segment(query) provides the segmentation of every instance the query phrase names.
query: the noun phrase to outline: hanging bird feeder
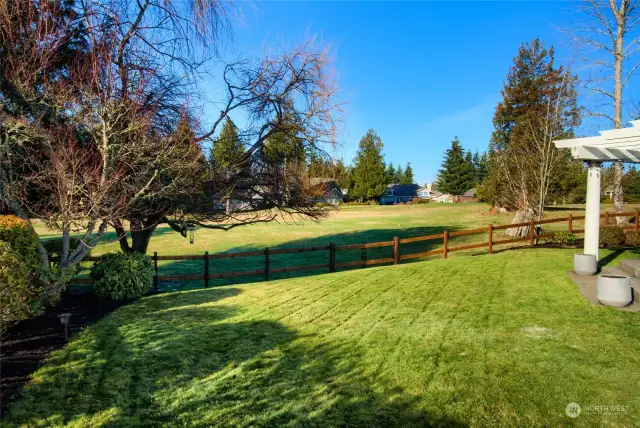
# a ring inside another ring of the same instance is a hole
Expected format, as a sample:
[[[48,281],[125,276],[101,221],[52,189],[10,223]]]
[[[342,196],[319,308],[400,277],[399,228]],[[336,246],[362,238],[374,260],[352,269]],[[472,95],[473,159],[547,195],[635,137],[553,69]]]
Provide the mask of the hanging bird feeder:
[[[195,226],[187,226],[187,229],[189,233],[189,242],[190,244],[194,244],[195,242]]]

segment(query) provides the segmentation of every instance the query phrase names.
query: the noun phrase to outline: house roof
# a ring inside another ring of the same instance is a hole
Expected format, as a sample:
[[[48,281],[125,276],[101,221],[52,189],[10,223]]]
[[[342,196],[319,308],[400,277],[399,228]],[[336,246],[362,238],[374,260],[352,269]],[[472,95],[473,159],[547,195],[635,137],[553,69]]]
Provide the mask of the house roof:
[[[407,197],[416,196],[417,194],[418,185],[414,184],[405,185],[401,184],[388,184],[387,189],[393,190],[393,195],[400,197]]]
[[[464,192],[462,196],[467,197],[475,197],[476,192],[476,188],[474,187]]]
[[[432,191],[431,196],[433,198],[437,198],[443,195],[444,195],[444,193],[437,191]]]

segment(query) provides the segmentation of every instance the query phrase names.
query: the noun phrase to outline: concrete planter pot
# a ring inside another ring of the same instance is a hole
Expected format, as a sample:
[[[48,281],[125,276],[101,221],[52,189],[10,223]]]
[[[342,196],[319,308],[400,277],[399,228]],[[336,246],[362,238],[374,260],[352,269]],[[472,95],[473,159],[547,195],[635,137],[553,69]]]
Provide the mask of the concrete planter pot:
[[[615,307],[623,307],[629,305],[633,300],[631,284],[630,278],[626,276],[616,275],[599,275],[597,282],[597,299],[604,305]]]
[[[588,276],[595,275],[598,270],[598,265],[597,260],[595,255],[587,254],[574,254],[574,272],[579,275]]]

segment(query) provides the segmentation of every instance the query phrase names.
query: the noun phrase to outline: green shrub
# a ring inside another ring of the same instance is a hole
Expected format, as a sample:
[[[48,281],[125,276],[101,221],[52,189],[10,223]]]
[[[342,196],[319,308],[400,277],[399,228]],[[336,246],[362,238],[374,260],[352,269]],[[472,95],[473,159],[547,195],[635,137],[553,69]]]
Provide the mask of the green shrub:
[[[410,201],[406,203],[408,204],[425,204],[430,202],[429,199],[426,199],[418,197],[416,198],[414,198]]]
[[[27,264],[22,261],[21,255],[14,251],[7,242],[0,241],[0,330],[6,329],[11,323],[25,319],[35,314],[37,314],[42,310],[42,306],[37,298],[41,291],[36,285],[33,273]]]
[[[143,296],[152,288],[154,273],[154,268],[151,260],[148,256],[138,253],[109,253],[102,256],[101,259],[94,264],[91,270],[91,276],[94,280],[93,289],[94,293],[101,298],[116,300],[125,300],[134,299]]]
[[[0,303],[1,323],[0,328],[4,329],[11,323],[41,313],[43,306],[41,301],[42,291],[40,279],[40,259],[37,252],[38,242],[38,236],[27,221],[12,215],[0,215]]]
[[[621,245],[625,243],[625,234],[622,228],[616,227],[602,227],[600,230],[600,246],[605,248],[608,247],[617,246]]]
[[[575,234],[567,232],[555,232],[552,237],[552,242],[554,243],[566,245],[570,245],[575,244],[576,240],[577,239]]]
[[[20,259],[36,277],[40,267],[40,259],[37,252],[38,242],[38,236],[27,221],[12,215],[0,215],[0,240],[8,243],[12,251],[18,254]]]
[[[625,234],[625,241],[628,246],[632,246],[635,247],[640,246],[640,232],[638,231],[630,231]]]

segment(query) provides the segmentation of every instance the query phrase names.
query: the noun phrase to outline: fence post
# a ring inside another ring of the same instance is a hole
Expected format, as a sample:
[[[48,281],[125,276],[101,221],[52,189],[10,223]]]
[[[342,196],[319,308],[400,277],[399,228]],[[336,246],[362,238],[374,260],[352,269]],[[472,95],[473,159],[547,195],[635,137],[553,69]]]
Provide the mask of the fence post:
[[[492,254],[493,236],[493,226],[491,223],[488,227],[488,234],[489,232],[488,241],[489,239],[488,248],[488,253],[491,254]]]
[[[536,221],[532,220],[530,222],[530,247],[533,247],[535,243],[535,234],[536,236],[535,229],[535,222]]]
[[[204,258],[205,262],[204,271],[204,276],[205,288],[209,288],[209,255],[208,251],[205,251]]]
[[[448,230],[445,230],[443,234],[443,242],[444,246],[443,253],[443,258],[446,259],[448,255],[448,242],[449,234]]]
[[[364,246],[362,249],[361,247],[361,267],[364,268],[366,267],[367,255],[367,250]],[[362,243],[366,245],[366,241]]]
[[[394,241],[393,250],[393,256],[394,264],[398,264],[399,262],[399,239],[396,235],[393,240]]]
[[[329,245],[329,272],[331,273],[335,272],[335,243],[331,242]]]
[[[269,279],[269,249],[267,246],[264,251],[265,256],[265,260],[264,275],[265,281],[268,281]]]
[[[154,251],[153,263],[154,261],[154,288],[155,292],[158,292],[159,288],[158,283],[158,253]]]
[[[573,223],[572,214],[569,214],[568,223],[568,231],[569,233],[573,233]]]
[[[639,229],[639,228],[640,210],[636,210],[635,223],[635,230],[638,231]]]
[[[605,225],[609,225],[609,213],[607,212],[605,212]]]

